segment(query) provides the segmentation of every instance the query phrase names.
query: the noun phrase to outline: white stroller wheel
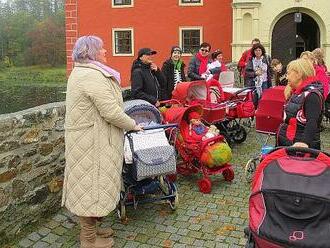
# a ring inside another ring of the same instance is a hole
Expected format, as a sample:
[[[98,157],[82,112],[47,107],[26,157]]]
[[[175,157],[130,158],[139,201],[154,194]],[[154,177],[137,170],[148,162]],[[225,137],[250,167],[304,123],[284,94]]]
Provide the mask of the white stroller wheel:
[[[259,157],[255,158],[253,158],[249,160],[246,164],[245,169],[245,178],[248,183],[252,183],[251,182],[253,178],[254,173],[259,162]]]
[[[179,203],[179,195],[177,191],[175,191],[175,196],[174,200],[169,200],[169,204],[172,210],[174,211],[176,210]]]
[[[126,221],[127,218],[126,213],[126,208],[124,199],[122,193],[120,195],[120,200],[117,208],[117,212],[118,216],[121,221]]]

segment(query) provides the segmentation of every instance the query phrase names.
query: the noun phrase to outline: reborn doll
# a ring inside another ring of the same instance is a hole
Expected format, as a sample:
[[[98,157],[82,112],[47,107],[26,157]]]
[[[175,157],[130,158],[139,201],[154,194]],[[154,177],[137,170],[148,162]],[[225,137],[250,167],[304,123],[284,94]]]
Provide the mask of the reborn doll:
[[[189,120],[189,135],[193,138],[197,140],[205,140],[216,136],[219,135],[219,130],[215,127],[217,126],[212,125],[209,127],[206,126],[202,123],[200,114],[196,112],[190,112],[188,116]]]
[[[206,126],[202,123],[200,114],[196,112],[190,112],[188,116],[189,120],[189,134],[191,137],[194,133],[194,135],[203,136],[207,133],[208,130]]]

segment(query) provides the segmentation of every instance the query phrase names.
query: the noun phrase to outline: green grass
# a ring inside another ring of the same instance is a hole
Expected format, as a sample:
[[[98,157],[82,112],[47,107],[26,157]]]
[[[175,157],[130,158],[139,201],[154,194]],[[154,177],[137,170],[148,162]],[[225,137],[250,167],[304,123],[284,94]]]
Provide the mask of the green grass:
[[[65,86],[67,81],[66,74],[66,70],[65,66],[53,68],[54,67],[31,66],[29,67],[14,67],[6,69],[0,71],[0,85],[6,84],[7,86],[11,85],[12,86],[20,86],[24,85],[39,86]]]

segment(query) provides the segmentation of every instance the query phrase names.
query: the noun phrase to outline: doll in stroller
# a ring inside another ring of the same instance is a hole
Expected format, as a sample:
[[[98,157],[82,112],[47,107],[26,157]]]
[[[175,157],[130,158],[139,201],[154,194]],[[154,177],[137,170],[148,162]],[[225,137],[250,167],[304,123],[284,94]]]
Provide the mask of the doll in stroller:
[[[177,172],[182,175],[187,176],[196,173],[201,173],[202,177],[198,182],[199,190],[204,193],[210,193],[212,188],[211,175],[223,174],[225,181],[232,181],[234,178],[234,172],[230,164],[232,156],[231,150],[223,135],[219,134],[219,130],[215,129],[204,124],[203,119],[203,107],[200,105],[195,105],[187,107],[173,106],[163,113],[164,117],[165,123],[178,123],[177,134],[174,143],[177,150],[182,160],[177,165]]]

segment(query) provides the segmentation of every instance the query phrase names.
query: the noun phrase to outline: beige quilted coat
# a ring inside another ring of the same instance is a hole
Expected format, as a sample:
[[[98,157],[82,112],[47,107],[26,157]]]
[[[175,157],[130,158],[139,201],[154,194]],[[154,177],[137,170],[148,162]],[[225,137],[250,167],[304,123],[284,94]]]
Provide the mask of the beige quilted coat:
[[[66,102],[65,135],[66,151],[65,149],[66,162],[63,191],[62,206],[66,206],[69,211],[79,216],[93,217],[100,217],[107,216],[111,211],[115,209],[119,199],[119,195],[121,187],[121,177],[123,158],[123,130],[132,130],[136,122],[123,112],[123,101],[120,87],[115,79],[107,72],[92,64],[76,64],[68,80]]]

